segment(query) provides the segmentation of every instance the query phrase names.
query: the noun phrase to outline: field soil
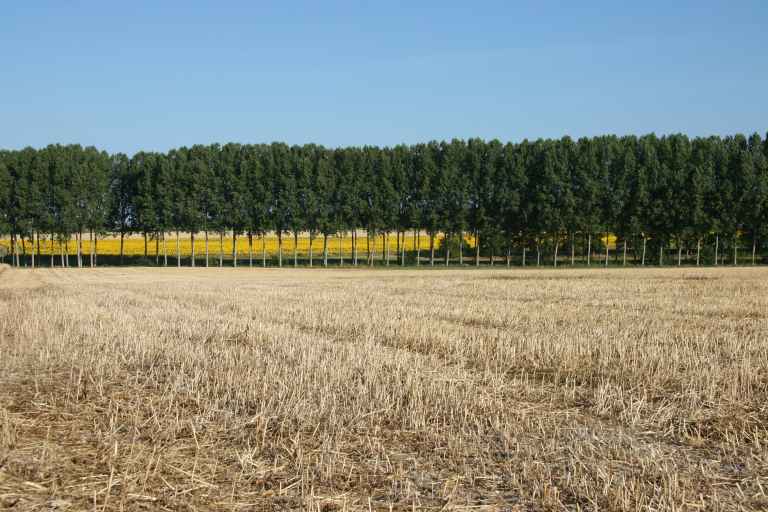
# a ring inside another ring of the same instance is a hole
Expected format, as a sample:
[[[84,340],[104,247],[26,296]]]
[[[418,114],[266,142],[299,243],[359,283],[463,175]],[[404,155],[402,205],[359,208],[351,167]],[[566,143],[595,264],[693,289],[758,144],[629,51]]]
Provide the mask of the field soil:
[[[417,270],[169,269],[114,268],[21,270],[0,268],[0,508],[15,510],[768,510],[768,269]]]

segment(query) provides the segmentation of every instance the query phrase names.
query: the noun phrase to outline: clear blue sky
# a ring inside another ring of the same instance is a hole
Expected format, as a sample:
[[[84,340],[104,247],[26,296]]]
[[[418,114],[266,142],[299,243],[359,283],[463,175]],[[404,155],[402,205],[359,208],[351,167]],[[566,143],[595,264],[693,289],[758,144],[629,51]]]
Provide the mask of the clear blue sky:
[[[746,2],[574,2],[417,2],[288,2],[16,2],[3,8],[0,26],[0,148],[40,147],[50,143],[79,143],[129,153],[210,142],[315,142],[330,146],[371,144],[384,145],[473,136],[518,141],[524,138],[678,132],[697,135],[761,132],[768,130],[768,1]]]

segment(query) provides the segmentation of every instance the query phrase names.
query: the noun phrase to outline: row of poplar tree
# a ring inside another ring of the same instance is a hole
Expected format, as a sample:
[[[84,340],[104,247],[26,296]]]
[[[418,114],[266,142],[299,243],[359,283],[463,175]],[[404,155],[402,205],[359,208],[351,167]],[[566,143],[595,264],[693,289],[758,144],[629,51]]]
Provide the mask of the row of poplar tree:
[[[608,232],[617,237],[613,259],[641,264],[663,263],[666,252],[671,262],[736,263],[740,247],[754,259],[760,256],[768,225],[768,141],[755,134],[691,139],[683,135],[612,136],[505,143],[475,139],[380,148],[371,146],[331,149],[316,145],[290,146],[280,143],[253,145],[198,145],[161,152],[140,152],[131,157],[73,145],[0,152],[0,232],[11,236],[11,250],[18,252],[19,239],[38,244],[41,238],[62,241],[114,234],[142,233],[147,238],[164,241],[167,233],[219,233],[223,236],[247,236],[252,248],[253,239],[275,232],[280,239],[304,233],[327,240],[330,235],[351,234],[356,264],[360,232],[366,237],[397,235],[399,262],[415,257],[404,253],[406,233],[430,238],[429,260],[434,262],[436,238],[446,262],[457,256],[464,261],[464,235],[471,234],[475,241],[469,257],[479,264],[500,257],[519,262],[527,251],[536,251],[536,262],[582,259],[603,250],[608,264]]]

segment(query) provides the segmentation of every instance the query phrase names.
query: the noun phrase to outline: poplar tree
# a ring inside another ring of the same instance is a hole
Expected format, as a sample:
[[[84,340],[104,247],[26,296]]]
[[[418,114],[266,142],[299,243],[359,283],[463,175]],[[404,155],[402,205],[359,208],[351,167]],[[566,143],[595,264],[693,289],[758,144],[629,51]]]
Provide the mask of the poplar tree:
[[[292,216],[296,213],[297,206],[294,176],[290,164],[290,149],[285,144],[273,143],[266,155],[265,165],[271,187],[271,203],[270,207],[271,227],[278,237],[278,266],[282,266],[282,246],[283,234],[291,229]]]
[[[87,169],[86,174],[88,178],[85,184],[85,209],[83,226],[89,234],[89,265],[93,268],[96,264],[97,251],[96,247],[98,236],[103,230],[109,211],[111,198],[108,185],[110,156],[105,152],[100,152],[93,148],[87,148]]]
[[[398,145],[392,149],[392,157],[393,163],[390,177],[392,190],[394,228],[397,238],[397,260],[401,265],[405,265],[405,238],[406,232],[413,224],[412,192],[409,179],[411,172],[412,162],[408,147],[403,145]]]
[[[435,257],[435,238],[441,226],[440,210],[442,199],[446,186],[443,174],[437,164],[440,152],[436,141],[425,145],[421,145],[416,149],[419,153],[417,160],[418,172],[422,173],[421,189],[420,193],[421,199],[421,224],[429,237],[429,245],[430,249],[429,264],[434,267]]]
[[[645,264],[649,242],[664,264],[664,251],[675,247],[678,265],[694,251],[697,265],[714,252],[714,263],[739,262],[739,244],[751,244],[752,262],[757,262],[768,227],[768,141],[755,134],[689,139],[683,135],[656,136],[652,134],[638,138],[609,136],[503,144],[475,139],[382,148],[372,146],[328,149],[317,146],[215,144],[177,148],[164,153],[140,152],[130,159],[121,154],[110,156],[91,147],[52,145],[45,148],[0,152],[0,230],[8,236],[14,264],[38,265],[41,241],[57,239],[61,265],[68,265],[72,238],[76,240],[78,266],[84,264],[84,238],[91,238],[91,264],[95,263],[94,247],[100,234],[111,232],[121,236],[120,262],[124,262],[124,237],[137,231],[144,235],[146,255],[149,236],[154,237],[157,265],[163,240],[163,264],[167,263],[166,233],[173,231],[188,232],[194,249],[195,232],[218,231],[222,245],[225,232],[232,231],[233,265],[237,265],[237,236],[247,232],[249,263],[253,263],[253,234],[262,237],[262,261],[266,264],[264,237],[269,230],[278,234],[278,264],[282,264],[282,237],[290,231],[296,248],[299,234],[307,230],[311,240],[322,233],[326,263],[330,238],[338,234],[339,248],[346,233],[352,232],[353,263],[357,261],[358,229],[367,229],[369,242],[383,241],[382,260],[387,263],[390,244],[397,247],[397,262],[405,264],[406,232],[411,231],[419,265],[422,230],[430,236],[430,262],[435,263],[435,239],[442,234],[446,264],[456,257],[454,240],[459,239],[458,261],[463,262],[463,233],[470,230],[476,237],[475,262],[487,254],[492,264],[499,249],[506,248],[509,265],[513,247],[522,248],[524,262],[529,243],[534,240],[538,249],[552,247],[555,265],[562,242],[571,240],[571,262],[575,263],[576,240],[583,238],[589,264],[594,234],[617,236],[616,258],[625,262],[629,246],[639,264]],[[395,245],[387,240],[392,232],[398,237]]]
[[[398,195],[393,184],[393,176],[396,167],[402,163],[397,160],[397,154],[388,148],[378,152],[378,160],[379,164],[374,167],[376,171],[374,185],[372,192],[376,220],[375,225],[381,232],[383,246],[382,257],[386,265],[390,265],[390,250],[389,237],[391,232],[397,229],[398,216],[399,212]]]
[[[556,248],[559,242],[559,237],[565,227],[560,208],[563,201],[563,190],[566,184],[560,180],[566,177],[559,171],[563,168],[558,161],[557,148],[555,141],[537,141],[534,146],[533,172],[530,176],[528,195],[532,206],[531,219],[531,229],[534,234],[534,240],[537,252],[537,265],[541,264],[541,246],[545,236],[550,234]]]
[[[620,213],[618,228],[624,241],[622,250],[623,250],[622,264],[626,264],[627,245],[628,240],[632,240],[632,252],[636,263],[638,259],[638,245],[643,245],[641,250],[645,250],[645,243],[647,231],[645,220],[647,212],[648,191],[647,186],[647,176],[645,168],[635,163],[632,168],[627,172],[626,179],[627,192],[625,206]]]
[[[313,211],[314,202],[313,179],[313,173],[312,148],[295,146],[291,148],[291,171],[293,175],[294,190],[293,213],[290,218],[290,229],[293,234],[293,263],[294,267],[298,265],[298,241],[300,233],[306,230],[309,224],[308,217]]]
[[[156,182],[155,176],[156,158],[153,153],[138,152],[131,160],[132,171],[136,185],[134,201],[136,219],[136,228],[142,233],[144,242],[144,258],[148,258],[148,238],[150,234],[155,232],[157,228],[157,213],[155,205],[156,191],[155,192]]]
[[[244,172],[242,166],[242,159],[243,147],[238,144],[226,144],[218,150],[210,155],[216,162],[217,171],[214,173],[219,183],[220,193],[217,198],[221,203],[220,207],[222,215],[219,221],[220,227],[231,230],[232,238],[232,265],[236,268],[238,261],[237,236],[246,230],[248,215],[246,183]]]
[[[503,231],[507,244],[507,265],[511,265],[511,252],[513,244],[520,236],[527,222],[527,212],[523,206],[528,179],[525,169],[525,157],[521,144],[520,146],[509,143],[504,148],[503,167],[498,174],[496,184],[496,198],[495,207],[497,211],[497,221]]]
[[[488,199],[494,178],[492,165],[489,161],[486,154],[487,148],[481,139],[472,139],[467,142],[464,154],[462,171],[467,183],[467,202],[468,206],[467,217],[467,224],[473,235],[475,242],[474,266],[480,266],[481,247],[485,240],[489,220],[488,213]]]
[[[592,139],[582,138],[577,141],[576,148],[576,158],[571,175],[571,185],[576,202],[579,206],[577,213],[577,220],[576,224],[585,238],[586,264],[591,265],[592,247],[592,238],[594,233],[599,230],[601,217],[600,202],[600,190],[598,172],[598,164],[597,145]]]
[[[696,245],[695,265],[701,265],[701,255],[702,243],[715,228],[708,211],[706,202],[711,195],[714,182],[714,169],[711,159],[708,140],[703,139],[692,140],[689,168],[688,185],[683,189],[684,201],[688,206],[684,222],[687,235]]]
[[[12,180],[7,163],[10,153],[6,151],[0,151],[0,236],[6,235],[10,235],[10,211],[12,192]],[[5,252],[0,256],[5,257]]]
[[[357,266],[360,248],[358,240],[358,230],[366,225],[363,215],[365,201],[362,192],[362,187],[366,174],[364,170],[367,161],[359,147],[335,150],[322,159],[323,164],[322,169],[318,168],[317,179],[322,225],[319,229],[325,234],[333,233],[335,223],[347,230],[351,230],[352,242],[352,264]]]
[[[173,229],[175,225],[174,212],[174,189],[176,185],[173,169],[173,163],[169,157],[161,154],[156,158],[154,171],[155,177],[154,197],[153,201],[156,213],[156,227],[162,246],[162,250],[163,266],[167,266],[168,262],[167,253],[167,245],[166,234]],[[159,252],[156,260],[159,264]]]
[[[749,232],[752,244],[751,251],[751,262],[754,266],[756,261],[758,244],[766,225],[766,217],[768,217],[768,161],[763,151],[763,143],[758,134],[753,134],[748,141],[746,149],[749,157],[747,165],[751,168],[745,179],[744,186],[744,192],[741,200],[740,217],[743,221],[745,229]]]
[[[266,265],[264,238],[268,230],[269,202],[267,181],[260,159],[261,146],[245,146],[242,153],[241,172],[245,195],[245,226],[248,232],[249,256],[249,265],[253,266],[253,235],[260,236],[262,243],[262,264]]]
[[[109,212],[109,230],[118,233],[120,237],[119,261],[122,266],[124,262],[124,238],[131,230],[134,213],[134,207],[133,203],[135,182],[132,175],[128,157],[121,153],[111,156],[109,180],[109,192],[111,198]],[[51,208],[55,215],[55,202],[52,201]]]

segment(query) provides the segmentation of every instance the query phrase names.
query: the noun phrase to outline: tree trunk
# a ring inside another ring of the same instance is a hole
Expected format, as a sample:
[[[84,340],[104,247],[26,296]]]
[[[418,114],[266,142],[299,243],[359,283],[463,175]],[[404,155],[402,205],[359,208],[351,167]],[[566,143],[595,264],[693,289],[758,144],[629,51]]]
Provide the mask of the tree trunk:
[[[420,229],[417,229],[416,233],[414,235],[416,239],[416,266],[420,266]]]
[[[406,232],[404,229],[402,232],[401,257],[401,266],[405,267],[406,261]]]
[[[659,252],[659,266],[661,267],[663,264],[663,245],[660,241]]]
[[[65,251],[64,238],[62,234],[61,239],[60,245],[61,261],[61,267],[65,269],[67,265],[65,259]]]
[[[701,263],[701,238],[697,238],[699,239],[696,239],[696,265],[698,268],[700,261]]]
[[[570,238],[571,246],[571,267],[575,266],[575,233],[572,233]]]
[[[509,268],[510,268],[511,264],[511,248],[508,244],[508,248],[506,254],[506,267]]]
[[[388,256],[387,250],[387,246],[386,233],[382,233],[382,251],[381,258],[383,263],[385,261],[385,257]]]
[[[278,265],[281,269],[282,265],[282,232],[279,230],[277,234],[278,238]]]
[[[156,256],[155,261],[155,265],[159,267],[159,259],[160,255],[159,246],[160,236],[159,232],[155,232],[155,256]]]
[[[205,267],[209,269],[209,255],[210,257],[209,250],[209,234],[207,228],[204,232],[205,255]]]
[[[719,249],[719,234],[716,235],[715,255],[714,265],[716,266],[718,265],[719,253],[718,255]]]
[[[238,264],[238,260],[237,239],[237,234],[233,227],[232,235],[233,245],[232,250],[233,268],[236,268]]]
[[[480,239],[479,230],[475,230],[475,266],[479,268],[480,262]]]
[[[557,266],[558,258],[559,240],[559,236],[556,236],[555,239],[554,255],[553,266],[555,269]]]
[[[190,235],[191,247],[191,267],[195,267],[196,262],[195,261],[196,257],[195,246],[195,233],[191,231]]]
[[[625,237],[623,240],[623,261],[622,265],[625,266],[626,266],[627,249],[627,240]]]
[[[753,232],[752,256],[751,264],[754,266],[756,263],[756,236]],[[33,259],[33,268],[34,266],[34,257]]]
[[[148,239],[147,232],[145,231],[143,232],[144,250],[144,258],[147,259],[148,257]]]
[[[366,247],[367,259],[367,263],[369,266],[373,266],[373,256],[371,250],[371,236],[370,232],[367,228],[366,231]]]
[[[434,234],[430,232],[430,266],[434,266]]]
[[[35,255],[36,249],[35,250],[36,242],[36,233],[34,230],[32,233],[32,239],[31,244],[32,242],[31,259],[31,267],[34,271],[35,267],[35,259],[36,253]],[[754,245],[753,247],[753,266],[754,264]],[[39,246],[38,244],[37,249],[39,252]]]
[[[343,254],[343,233],[342,231],[339,235],[339,266],[342,267],[344,263]]]
[[[223,266],[223,231],[219,231],[220,238],[219,251],[219,267],[222,268]]]
[[[78,268],[83,268],[84,262],[85,261],[83,239],[83,235],[81,230],[77,230],[79,231],[75,234],[75,239],[76,245],[75,249],[77,254],[75,254]]]
[[[463,231],[459,230],[459,265],[463,267]]]
[[[385,258],[386,266],[389,266],[390,260],[390,255],[389,238],[389,234],[390,233],[386,232],[383,236],[383,240],[385,247]]]
[[[681,265],[682,257],[682,242],[680,238],[678,236],[678,267],[682,266]]]
[[[493,267],[494,263],[494,245],[492,244],[490,245],[489,246],[489,266]]]
[[[124,265],[124,235],[125,235],[124,231],[121,231],[120,236],[120,265]]]
[[[309,236],[309,249],[308,253],[309,259],[309,268],[313,267],[313,250],[314,232],[310,231]]]
[[[163,240],[163,249],[164,267],[168,267],[167,248],[167,244],[166,235],[165,237],[166,232],[164,230],[162,234]]]
[[[92,247],[92,253],[91,251],[92,259],[92,267],[96,268],[97,262],[96,258],[97,256],[97,250],[96,245],[98,236],[94,229],[91,231]]]
[[[298,259],[298,252],[297,254],[298,246],[298,234],[295,230],[294,232],[294,236],[293,257],[293,265],[295,269],[297,267]]]
[[[450,255],[450,251],[449,238],[447,232],[444,239],[445,241],[445,266],[448,267],[449,265]]]
[[[323,235],[323,266],[326,267],[328,266],[328,251],[327,244],[328,236],[325,232]]]
[[[262,264],[263,268],[266,268],[266,243],[265,239],[266,237],[266,233],[262,232],[261,236],[262,248]]]
[[[369,235],[368,242],[370,245],[369,259],[369,263],[372,267],[375,263],[376,253],[377,235],[374,233]]]
[[[643,241],[642,254],[641,265],[645,267],[646,255],[647,236],[643,232]]]
[[[541,256],[540,245],[540,239],[537,238],[536,241],[537,261],[537,267],[541,266],[540,265]]]
[[[94,256],[94,235],[93,230],[90,230],[89,235],[89,263],[91,268],[95,267]]]
[[[249,268],[253,268],[253,240],[252,231],[249,230],[247,235],[248,237],[248,244],[249,264]]]
[[[606,232],[605,235],[605,266],[608,267],[609,261],[609,253],[608,236],[608,232]]]
[[[66,266],[68,269],[70,266],[70,259],[69,248],[68,241],[69,243],[69,238],[67,238],[65,246]]]
[[[355,227],[352,232],[352,242],[353,262],[353,266],[357,267],[358,263],[357,244],[357,228]]]
[[[399,227],[396,231],[397,241],[396,239],[396,243],[397,259],[396,257],[397,263],[400,263],[401,253],[401,247],[400,230]]]
[[[591,260],[591,233],[589,233],[588,236],[587,258],[587,266],[590,266]]]
[[[523,246],[522,259],[522,267],[525,267],[526,265],[526,248],[527,247]]]
[[[737,243],[737,237],[735,234],[733,239],[734,241],[734,258],[733,262],[734,266],[737,266],[737,252],[738,248]]]

